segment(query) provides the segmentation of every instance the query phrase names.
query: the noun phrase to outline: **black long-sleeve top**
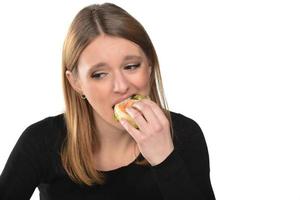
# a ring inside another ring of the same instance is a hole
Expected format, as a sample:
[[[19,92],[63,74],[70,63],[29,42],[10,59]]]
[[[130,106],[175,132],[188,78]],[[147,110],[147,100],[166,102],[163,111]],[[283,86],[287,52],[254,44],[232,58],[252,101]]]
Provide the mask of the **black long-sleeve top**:
[[[126,166],[113,170],[104,172],[107,178],[105,185],[99,185],[87,186],[78,184],[72,181],[68,176],[61,163],[60,154],[62,144],[66,136],[66,127],[63,114],[49,117],[44,119],[29,126],[22,134],[10,155],[0,177],[0,200],[21,200],[30,199],[36,187],[40,190],[40,200],[101,200],[132,199],[171,200],[181,199],[182,200],[211,200],[215,199],[210,180],[209,160],[207,146],[201,129],[195,121],[180,114],[171,112],[174,132],[174,150],[163,162],[155,166],[142,166],[133,162]]]

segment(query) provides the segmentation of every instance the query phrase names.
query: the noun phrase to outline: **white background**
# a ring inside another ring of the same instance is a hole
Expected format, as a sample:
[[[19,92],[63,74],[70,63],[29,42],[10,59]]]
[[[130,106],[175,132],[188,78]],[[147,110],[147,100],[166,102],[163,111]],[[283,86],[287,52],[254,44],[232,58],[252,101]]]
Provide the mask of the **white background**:
[[[232,200],[299,200],[300,174],[300,59],[300,7],[297,1],[282,0],[222,1],[120,1],[112,1],[129,12],[143,24],[155,45],[160,61],[164,84],[170,109],[190,117],[197,121],[203,130],[209,149],[212,185],[217,199]],[[29,125],[48,116],[58,114],[64,109],[61,85],[61,53],[62,45],[68,26],[78,10],[92,3],[104,3],[99,1],[19,1],[0,3],[0,93],[0,169],[1,172],[12,149],[23,130]],[[39,199],[37,189],[31,199]]]

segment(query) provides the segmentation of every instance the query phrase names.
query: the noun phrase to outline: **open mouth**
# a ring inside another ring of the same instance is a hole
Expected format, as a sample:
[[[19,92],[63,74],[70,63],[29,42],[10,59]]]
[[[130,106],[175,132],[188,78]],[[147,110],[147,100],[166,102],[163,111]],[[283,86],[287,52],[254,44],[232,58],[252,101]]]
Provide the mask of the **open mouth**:
[[[115,107],[115,106],[120,103],[124,101],[125,100],[126,100],[125,98],[124,100],[120,102],[115,104],[115,105],[112,106],[113,111]],[[132,99],[136,94],[132,94],[134,95],[129,96],[127,99]]]

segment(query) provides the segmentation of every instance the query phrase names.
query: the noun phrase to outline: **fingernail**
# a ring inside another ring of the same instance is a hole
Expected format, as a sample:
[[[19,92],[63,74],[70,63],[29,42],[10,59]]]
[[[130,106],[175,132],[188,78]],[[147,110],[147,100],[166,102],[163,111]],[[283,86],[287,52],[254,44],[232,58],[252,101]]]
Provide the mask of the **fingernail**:
[[[137,102],[132,105],[132,106],[139,109],[140,107],[139,108],[139,103]]]
[[[132,111],[131,108],[130,109],[129,107],[124,110],[129,114],[131,114]]]
[[[120,122],[123,126],[124,125],[126,124],[125,120],[121,119],[123,120],[120,120]]]

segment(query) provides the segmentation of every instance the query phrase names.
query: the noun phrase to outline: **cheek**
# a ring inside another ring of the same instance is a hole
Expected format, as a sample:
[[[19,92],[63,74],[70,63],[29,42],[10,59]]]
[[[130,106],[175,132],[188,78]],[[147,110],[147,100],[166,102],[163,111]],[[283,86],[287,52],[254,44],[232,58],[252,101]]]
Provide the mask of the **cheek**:
[[[91,98],[98,96],[100,99],[102,95],[102,94],[106,93],[106,89],[107,91],[106,87],[102,87],[104,86],[100,84],[92,84],[88,85],[85,89],[85,90],[88,96],[93,97]]]
[[[90,103],[94,109],[101,109],[101,110],[107,106],[105,105],[109,105],[110,101],[109,102],[110,90],[110,85],[104,84],[90,84],[89,86],[85,88],[86,95]]]
[[[149,88],[150,86],[150,73],[149,75],[148,70],[144,69],[146,70],[141,71],[141,73],[140,73],[136,76],[135,76],[133,81],[132,81],[135,86],[139,89],[141,90],[145,90]]]

